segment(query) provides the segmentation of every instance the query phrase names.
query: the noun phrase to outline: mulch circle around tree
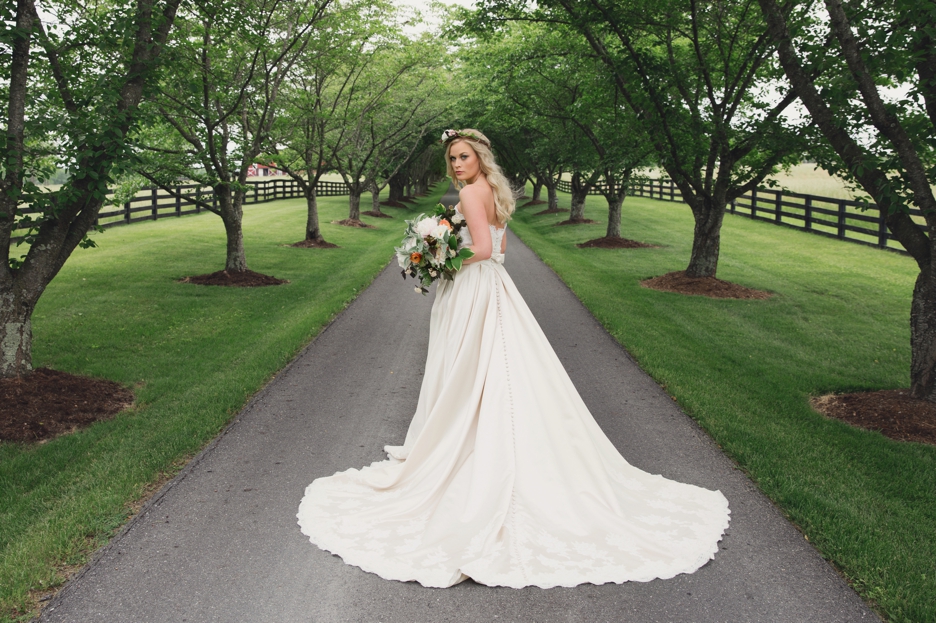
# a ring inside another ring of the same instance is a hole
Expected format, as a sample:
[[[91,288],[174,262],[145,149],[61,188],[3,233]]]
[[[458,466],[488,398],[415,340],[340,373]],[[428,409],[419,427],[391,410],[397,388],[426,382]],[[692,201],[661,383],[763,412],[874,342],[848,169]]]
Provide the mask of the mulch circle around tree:
[[[328,242],[323,239],[319,240],[305,240],[291,244],[290,247],[301,248],[322,248],[324,249],[339,248],[338,245]]]
[[[260,287],[287,284],[289,281],[247,270],[248,271],[219,271],[212,273],[182,278],[179,282],[200,285],[237,287]]]
[[[568,211],[565,209],[556,208],[554,209],[548,209],[535,213],[534,216],[553,214],[564,213]]]
[[[771,297],[772,293],[746,287],[712,277],[687,277],[684,271],[678,271],[640,281],[642,286],[652,289],[689,295],[706,296],[712,298],[747,299],[766,299]]]
[[[649,248],[659,248],[658,245],[654,245],[620,237],[608,237],[606,236],[577,244],[576,246],[580,248],[622,249]]]
[[[590,219],[570,219],[556,223],[552,226],[582,225],[580,224],[593,224],[597,222]]]
[[[397,201],[385,201],[380,204],[388,207],[407,209],[409,207],[405,204]]]
[[[878,432],[895,440],[916,442],[936,445],[936,404],[920,399],[912,398],[909,390],[886,390],[814,397],[810,401],[813,408],[824,416],[840,420],[857,427]]]
[[[547,201],[541,200],[531,200],[519,207],[524,208],[529,207],[537,205],[544,205],[548,203]]]
[[[361,213],[364,215],[379,218],[395,218],[391,215],[381,212],[377,212],[370,210],[372,211],[367,211]]]
[[[358,219],[349,219],[351,218],[337,221],[332,221],[332,225],[333,224],[349,227],[360,228],[376,228],[376,226],[365,223]]]
[[[113,381],[79,376],[40,367],[24,378],[0,379],[0,441],[35,442],[49,439],[78,429],[99,420],[107,419],[133,404],[134,396],[130,390]]]

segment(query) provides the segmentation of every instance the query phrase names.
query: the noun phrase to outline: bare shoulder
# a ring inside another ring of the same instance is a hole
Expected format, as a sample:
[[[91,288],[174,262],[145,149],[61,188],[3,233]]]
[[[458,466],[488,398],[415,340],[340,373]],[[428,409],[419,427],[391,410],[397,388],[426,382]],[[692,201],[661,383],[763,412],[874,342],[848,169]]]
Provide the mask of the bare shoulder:
[[[487,211],[486,206],[489,194],[493,199],[493,195],[489,187],[486,187],[479,184],[472,184],[464,187],[459,191],[459,195],[462,213],[467,215],[476,212],[484,215]]]
[[[462,208],[470,210],[475,209],[479,209],[486,214],[488,203],[493,205],[494,199],[494,192],[491,187],[485,184],[469,184],[458,191],[458,198],[461,200]]]
[[[463,202],[466,200],[470,202],[483,202],[487,197],[489,195],[493,196],[492,190],[486,185],[476,183],[467,185],[461,188],[459,192],[459,197]]]

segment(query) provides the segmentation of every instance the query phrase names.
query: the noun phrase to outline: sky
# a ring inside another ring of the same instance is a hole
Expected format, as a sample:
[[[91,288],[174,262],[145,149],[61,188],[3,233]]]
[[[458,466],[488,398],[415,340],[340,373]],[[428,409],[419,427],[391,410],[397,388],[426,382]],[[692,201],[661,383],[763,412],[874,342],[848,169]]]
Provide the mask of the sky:
[[[433,19],[432,12],[430,8],[430,4],[437,4],[427,0],[393,0],[394,4],[403,7],[411,7],[420,11],[428,23],[414,29],[413,34],[417,34],[422,31],[431,29],[438,21]],[[442,0],[439,4],[460,6],[471,8],[474,4],[474,0]]]

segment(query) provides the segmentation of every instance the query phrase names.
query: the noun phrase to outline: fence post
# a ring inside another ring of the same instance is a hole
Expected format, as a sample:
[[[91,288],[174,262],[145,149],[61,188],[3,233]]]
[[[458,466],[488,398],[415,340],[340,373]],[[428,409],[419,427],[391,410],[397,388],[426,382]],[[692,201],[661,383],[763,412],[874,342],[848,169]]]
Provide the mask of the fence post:
[[[176,188],[176,213],[177,217],[181,217],[182,206],[181,197],[181,186],[177,185]]]
[[[782,207],[782,190],[775,191],[776,195],[775,206],[775,223],[781,223]]]
[[[812,230],[812,195],[807,195],[805,199],[804,206],[805,211],[804,228],[805,230],[810,231]]]
[[[845,227],[846,209],[847,205],[845,200],[839,200],[838,221],[838,238],[845,239]]]
[[[878,246],[882,248],[886,248],[888,241],[888,231],[885,217],[882,211],[879,210],[879,225],[878,242]]]
[[[730,202],[730,207],[729,209],[732,214],[736,213],[736,199],[732,199]]]
[[[257,204],[258,202],[259,204],[258,191],[258,185],[257,183],[253,183],[253,191],[254,199],[253,203]]]
[[[124,205],[124,220],[126,224],[130,224],[131,220],[131,202],[127,201]]]
[[[751,212],[750,216],[753,220],[756,216],[757,204],[757,190],[755,187],[751,192],[751,208],[750,206]]]
[[[151,191],[151,202],[152,200],[151,210],[152,220],[157,220],[158,216],[158,187],[153,187]]]
[[[195,207],[196,205],[196,214],[200,213],[201,190],[201,185],[199,184],[196,189],[196,202]]]

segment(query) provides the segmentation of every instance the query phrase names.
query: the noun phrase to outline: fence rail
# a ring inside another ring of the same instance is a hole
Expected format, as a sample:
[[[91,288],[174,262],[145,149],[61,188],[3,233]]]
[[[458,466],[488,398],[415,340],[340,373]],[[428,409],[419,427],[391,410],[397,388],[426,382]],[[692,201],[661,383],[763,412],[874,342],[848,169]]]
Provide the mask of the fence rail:
[[[900,251],[904,248],[891,236],[883,216],[874,204],[850,199],[839,199],[772,189],[756,189],[736,199],[727,207],[730,213],[852,242]],[[677,186],[670,179],[654,179],[635,184],[631,191],[631,195],[667,201],[683,201]],[[562,192],[571,193],[571,182],[561,179],[556,187]],[[923,215],[919,209],[912,208],[909,213],[922,228]],[[600,195],[602,189],[596,186],[589,189],[589,194]]]
[[[206,210],[196,202],[203,201],[217,207],[217,198],[211,188],[196,184],[180,185],[174,187],[172,193],[156,187],[143,188],[137,195],[120,206],[105,207],[99,214],[94,224],[105,228],[145,221],[199,213]],[[303,193],[297,182],[289,177],[276,179],[247,181],[249,188],[244,199],[244,204],[255,204],[284,199],[302,197]],[[350,194],[344,182],[319,181],[316,186],[316,196],[342,196]],[[38,214],[36,210],[22,210],[26,214]],[[112,197],[114,192],[109,192],[107,197]],[[13,238],[12,242],[16,242],[21,238]]]

